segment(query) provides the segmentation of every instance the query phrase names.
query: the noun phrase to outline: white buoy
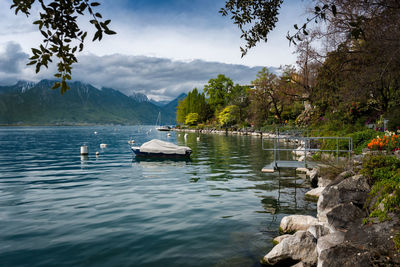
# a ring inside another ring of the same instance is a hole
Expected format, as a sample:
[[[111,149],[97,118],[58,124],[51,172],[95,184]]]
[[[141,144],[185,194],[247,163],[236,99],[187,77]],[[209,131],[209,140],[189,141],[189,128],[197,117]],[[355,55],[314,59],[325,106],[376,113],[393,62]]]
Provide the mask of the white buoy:
[[[171,133],[168,133],[167,136],[170,137],[171,135]]]
[[[100,154],[97,150],[96,155],[96,156],[100,156],[98,155]]]
[[[197,141],[200,141],[200,137],[197,137]]]
[[[100,143],[100,148],[107,148],[108,145],[103,143],[101,145]]]
[[[94,131],[94,134],[97,135],[99,133],[96,131]]]
[[[89,153],[89,151],[88,146],[84,145],[85,146],[81,146],[80,149],[80,154],[83,155],[88,155]]]

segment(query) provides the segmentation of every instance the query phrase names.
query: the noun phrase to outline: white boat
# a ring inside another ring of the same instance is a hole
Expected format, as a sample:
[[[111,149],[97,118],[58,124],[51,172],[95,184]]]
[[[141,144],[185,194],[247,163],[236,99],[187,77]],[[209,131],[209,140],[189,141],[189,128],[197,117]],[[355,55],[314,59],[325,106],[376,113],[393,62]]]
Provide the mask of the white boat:
[[[166,158],[164,157],[171,158],[189,158],[192,152],[191,148],[184,146],[179,146],[175,144],[169,142],[163,141],[156,139],[147,142],[141,145],[140,147],[136,146],[131,147],[132,151],[136,154],[137,157],[150,157],[161,158],[159,157]]]
[[[161,114],[159,111],[158,117],[156,123],[156,130],[161,131],[171,131],[171,127],[169,126],[162,126],[161,123]]]

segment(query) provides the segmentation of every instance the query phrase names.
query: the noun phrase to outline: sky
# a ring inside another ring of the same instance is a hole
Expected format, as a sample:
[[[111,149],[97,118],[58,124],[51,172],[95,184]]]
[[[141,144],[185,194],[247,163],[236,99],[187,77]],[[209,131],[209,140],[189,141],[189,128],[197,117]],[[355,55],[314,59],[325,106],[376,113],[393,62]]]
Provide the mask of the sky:
[[[219,74],[224,74],[236,83],[247,84],[256,79],[257,72],[266,66],[275,72],[280,65],[295,64],[296,57],[293,53],[294,47],[289,45],[285,34],[293,28],[293,24],[300,24],[305,21],[304,9],[311,4],[305,0],[286,0],[280,9],[279,22],[266,43],[260,43],[242,59],[239,47],[245,43],[240,39],[240,32],[228,17],[223,17],[217,12],[224,6],[225,0],[115,0],[111,1],[99,0],[102,5],[98,9],[104,18],[111,19],[110,29],[117,31],[117,35],[105,36],[101,42],[91,42],[94,31],[88,21],[88,15],[78,22],[90,33],[84,51],[78,54],[78,63],[73,66],[72,78],[99,87],[109,87],[119,90],[128,95],[133,92],[141,92],[156,100],[170,100],[183,92],[188,92],[195,87],[202,89],[209,79],[214,78]],[[29,18],[22,14],[16,15],[9,8],[13,0],[1,0],[0,8],[0,85],[10,85],[19,80],[38,81],[42,79],[52,79],[56,66],[49,66],[48,70],[35,74],[33,66],[26,66],[32,47],[36,47],[41,43],[42,37],[32,22],[37,19],[39,7],[36,2]]]

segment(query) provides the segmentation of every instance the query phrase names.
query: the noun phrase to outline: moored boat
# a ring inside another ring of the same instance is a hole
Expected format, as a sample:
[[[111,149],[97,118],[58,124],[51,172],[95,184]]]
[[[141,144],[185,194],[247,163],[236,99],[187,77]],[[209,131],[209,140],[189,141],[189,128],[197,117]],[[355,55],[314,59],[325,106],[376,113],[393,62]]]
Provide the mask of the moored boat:
[[[184,146],[179,146],[175,144],[169,142],[163,141],[156,139],[147,142],[141,145],[140,147],[136,146],[131,147],[132,151],[136,154],[137,157],[145,157],[166,158],[189,158],[192,152],[191,148]]]

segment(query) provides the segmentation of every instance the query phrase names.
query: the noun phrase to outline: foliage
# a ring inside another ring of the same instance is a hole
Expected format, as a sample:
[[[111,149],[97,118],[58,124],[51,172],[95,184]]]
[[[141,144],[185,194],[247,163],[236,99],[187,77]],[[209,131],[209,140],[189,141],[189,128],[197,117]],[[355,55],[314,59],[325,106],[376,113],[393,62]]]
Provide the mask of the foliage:
[[[368,148],[372,150],[380,150],[393,151],[400,150],[400,135],[394,135],[396,134],[389,136],[386,135],[372,139],[368,145]]]
[[[33,22],[38,28],[44,38],[43,43],[37,48],[32,48],[33,55],[30,59],[29,65],[35,65],[37,74],[43,66],[48,67],[48,63],[52,61],[53,56],[59,58],[57,73],[53,76],[62,80],[59,82],[55,82],[52,89],[60,88],[62,94],[70,88],[65,81],[71,79],[72,64],[77,62],[76,53],[82,51],[84,47],[84,42],[88,32],[81,30],[78,24],[78,17],[84,16],[84,12],[88,12],[91,18],[90,22],[96,29],[93,41],[102,39],[103,34],[111,35],[117,33],[107,28],[111,20],[102,21],[102,15],[93,9],[101,4],[90,0],[76,0],[72,1],[58,0],[54,0],[47,4],[42,0],[37,0],[41,8],[39,12],[40,19]],[[15,15],[19,12],[23,13],[28,17],[35,0],[13,0],[13,4],[11,5],[11,9],[15,9]]]
[[[229,103],[232,97],[231,93],[233,92],[234,85],[231,79],[220,73],[215,79],[210,79],[207,85],[204,86],[204,92],[208,98],[208,102],[213,112],[218,112],[222,108]]]
[[[400,168],[400,160],[393,156],[386,156],[381,154],[379,155],[374,155],[366,156],[363,161],[363,168],[361,172],[365,175],[370,178],[372,185],[376,181],[382,180],[382,178],[388,178],[392,177],[395,172]]]
[[[208,120],[212,114],[210,107],[206,100],[204,93],[198,92],[197,87],[190,92],[188,94],[182,101],[178,101],[177,112],[177,123],[185,123],[187,115],[191,113],[197,113],[199,117],[198,118],[198,122],[204,122]]]
[[[389,120],[388,125],[388,130],[392,131],[399,130],[400,130],[400,115],[399,117],[400,111],[400,106],[397,106],[390,109],[385,116],[385,118]]]
[[[400,160],[393,156],[377,155],[371,155],[364,158],[361,172],[368,177],[372,186],[367,204],[369,205],[369,219],[365,219],[364,223],[368,222],[373,218],[377,218],[380,222],[391,219],[391,213],[396,213],[400,212]],[[397,232],[393,241],[396,249],[400,250],[400,232]]]
[[[234,105],[232,105],[225,107],[218,115],[218,120],[220,125],[224,127],[233,125],[234,124],[238,121],[239,117],[239,107]]]
[[[267,36],[275,27],[275,25],[278,20],[278,11],[283,0],[273,0],[269,1],[259,0],[252,1],[240,0],[228,0],[225,5],[226,6],[219,11],[224,16],[228,16],[228,14],[232,14],[231,18],[241,31],[242,33],[241,38],[245,39],[246,43],[245,48],[241,47],[242,57],[246,54],[248,50],[256,45],[260,40],[267,41]]]
[[[367,130],[363,130],[355,132],[350,134],[349,137],[351,137],[353,141],[353,150],[356,154],[360,154],[362,151],[362,149],[366,148],[371,139],[377,136],[378,133],[374,130],[370,129],[365,129]]]
[[[257,79],[252,82],[254,89],[249,90],[250,100],[252,103],[250,112],[252,117],[252,120],[255,125],[261,125],[267,120],[270,113],[270,109],[273,108],[278,120],[280,120],[280,115],[282,112],[282,107],[279,102],[278,81],[277,76],[269,71],[267,68],[263,68],[257,75]]]
[[[199,114],[197,113],[190,113],[186,116],[185,123],[187,125],[191,125],[189,126],[196,125],[199,120]]]

